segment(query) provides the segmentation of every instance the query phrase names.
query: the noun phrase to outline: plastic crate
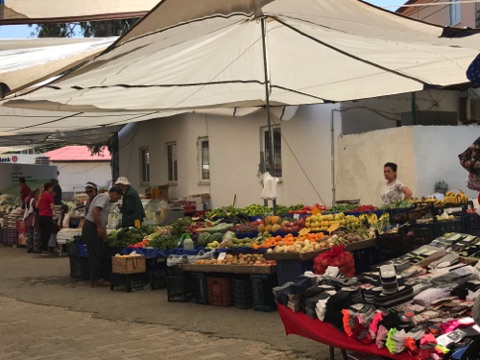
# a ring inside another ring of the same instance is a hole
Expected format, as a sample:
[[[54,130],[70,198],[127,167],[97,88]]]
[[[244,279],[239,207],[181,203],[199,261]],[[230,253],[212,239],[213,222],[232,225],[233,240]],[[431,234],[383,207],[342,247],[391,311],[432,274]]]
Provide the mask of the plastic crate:
[[[267,312],[276,310],[276,305],[273,292],[273,288],[277,286],[277,280],[274,276],[266,275],[251,275],[252,288],[253,296],[253,308],[258,311],[263,311]]]
[[[434,221],[434,234],[435,238],[439,237],[445,233],[452,232],[462,232],[465,230],[464,225],[461,218],[456,216],[454,220]]]
[[[80,257],[88,258],[89,255],[88,254],[87,245],[85,244],[80,240],[79,240],[75,243],[77,243],[77,256]]]
[[[131,292],[133,290],[143,290],[148,281],[146,273],[121,274],[118,273],[112,273],[110,281],[111,283],[111,291],[116,287],[120,286],[125,288],[127,292]]]
[[[381,261],[385,261],[404,255],[407,251],[406,243],[405,239],[404,234],[399,232],[397,233],[392,233],[376,234],[375,245],[378,252],[379,260]]]
[[[379,262],[379,258],[378,249],[372,246],[373,247],[362,249],[356,250],[351,252],[353,256],[354,260],[355,272],[356,274],[360,274],[364,272],[369,271],[371,267]]]
[[[81,270],[80,261],[78,257],[74,255],[69,255],[70,276],[70,277],[79,278],[81,277]]]
[[[433,240],[441,236],[445,233],[452,232],[465,232],[465,225],[462,217],[455,217],[455,220],[449,220],[437,221],[436,219],[430,222],[422,223],[417,223],[413,224],[412,229],[414,233],[416,240],[420,239],[424,239],[425,243],[429,243]]]
[[[174,266],[167,266],[166,271],[168,276],[182,276],[184,273],[181,265],[176,265]]]
[[[463,216],[465,231],[466,232],[474,231],[480,229],[480,216],[476,213],[468,213]]]
[[[221,306],[233,306],[234,304],[232,278],[227,276],[223,277],[219,277],[207,276],[208,294],[208,304],[212,305]]]
[[[251,279],[247,276],[243,277],[237,277],[233,278],[233,289],[234,305],[238,308],[244,309],[253,307],[253,298],[252,283]]]
[[[167,276],[167,293],[169,302],[188,302],[193,298],[194,294],[194,287],[193,278],[188,275],[180,275],[176,276]]]
[[[198,272],[197,272],[192,273],[192,274],[194,282],[194,299],[196,303],[204,304],[208,304],[208,286],[206,273]]]
[[[436,214],[435,206],[431,203],[417,203],[412,206],[413,207],[407,208],[390,209],[386,211],[388,212],[390,217],[390,222],[394,224],[403,224],[409,222],[415,221],[427,215],[433,218]]]
[[[165,270],[157,269],[159,270],[147,270],[147,276],[148,280],[151,285],[152,290],[167,288],[167,275]]]
[[[66,251],[67,255],[72,256],[78,257],[77,245],[77,241],[73,240],[75,241],[70,241],[66,243]]]
[[[286,260],[280,259],[282,260],[276,260],[276,267],[278,284],[282,285],[287,282],[294,282],[297,278],[305,273],[305,271],[313,271],[313,259],[304,261],[298,260],[292,260],[290,259]]]
[[[83,258],[78,257],[78,259],[80,266],[80,278],[83,280],[90,280],[90,266],[89,259],[86,257],[81,257]]]

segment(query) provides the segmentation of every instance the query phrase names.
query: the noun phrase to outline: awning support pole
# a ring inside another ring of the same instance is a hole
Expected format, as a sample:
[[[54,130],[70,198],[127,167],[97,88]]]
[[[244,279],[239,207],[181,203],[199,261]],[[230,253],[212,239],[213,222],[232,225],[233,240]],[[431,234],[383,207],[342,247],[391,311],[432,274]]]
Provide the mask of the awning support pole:
[[[269,155],[267,163],[269,172],[274,176],[277,174],[273,172],[274,168],[274,144],[273,142],[274,140],[270,110],[270,100],[269,96],[270,90],[270,85],[268,65],[267,57],[266,36],[266,20],[264,16],[261,19],[262,36],[263,54],[264,65],[265,87],[265,91],[266,107],[268,123],[268,131],[270,139],[269,150]]]

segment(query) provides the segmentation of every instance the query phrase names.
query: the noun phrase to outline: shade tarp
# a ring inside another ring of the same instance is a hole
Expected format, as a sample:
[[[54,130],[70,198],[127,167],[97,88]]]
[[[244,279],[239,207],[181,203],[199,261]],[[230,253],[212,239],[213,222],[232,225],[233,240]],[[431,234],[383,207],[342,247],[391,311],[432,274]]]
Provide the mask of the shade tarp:
[[[194,2],[187,0],[163,0],[130,31],[94,60],[36,91],[4,102],[2,107],[23,108],[51,111],[107,113],[135,112],[154,113],[158,117],[183,112],[262,107],[269,101],[272,106],[314,104],[346,101],[467,83],[465,71],[480,49],[480,33],[473,30],[447,29],[407,18],[356,0],[206,0]],[[75,126],[69,119],[55,121],[60,128],[109,125],[113,120],[101,117]],[[138,121],[132,117],[123,122]],[[265,29],[265,48],[262,42]]]
[[[261,16],[266,19],[266,53],[270,100],[273,105],[295,105],[352,100],[439,87],[468,82],[464,72],[480,48],[480,35],[477,31],[460,38],[461,31],[456,31],[447,37],[443,28],[412,20],[356,0],[264,0],[260,1],[238,0],[208,0],[192,4],[187,0],[164,0],[147,16],[108,51],[84,67],[23,99],[22,106],[34,108],[94,111],[104,110],[188,110],[208,107],[261,106],[266,102],[264,57],[263,53]]]
[[[176,111],[155,111],[147,112],[143,111],[131,112],[72,112],[35,110],[0,106],[0,147],[7,147],[23,145],[32,148],[49,144],[60,145],[89,145],[108,144],[109,140],[126,124],[154,119],[160,117],[172,116],[182,112]],[[213,115],[230,116],[228,117],[243,116],[259,110],[257,108],[207,109],[196,111],[198,113],[207,113]],[[288,118],[296,109],[287,109],[281,107],[272,109],[273,115],[279,118]]]
[[[112,44],[116,37],[110,38],[48,38],[30,39],[0,40],[0,83],[6,84],[10,90],[15,90],[40,81],[59,73],[65,69],[69,69],[81,63],[89,60]]]
[[[95,20],[118,19],[130,18],[143,16],[157,4],[158,0],[82,0],[71,1],[61,0],[2,0],[0,3],[0,25],[13,24],[33,24],[53,22],[66,22]]]

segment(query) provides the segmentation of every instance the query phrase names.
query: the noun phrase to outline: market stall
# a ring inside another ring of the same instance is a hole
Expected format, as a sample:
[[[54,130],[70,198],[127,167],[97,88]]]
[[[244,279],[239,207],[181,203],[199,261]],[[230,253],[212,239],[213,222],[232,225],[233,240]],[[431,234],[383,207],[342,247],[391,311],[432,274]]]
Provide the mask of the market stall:
[[[401,360],[412,360],[416,357],[404,354],[393,355],[386,349],[380,349],[375,345],[369,345],[363,344],[351,338],[346,334],[329,323],[323,322],[317,319],[313,319],[300,312],[294,312],[283,305],[277,305],[278,312],[284,325],[285,329],[287,335],[292,334],[298,335],[327,345],[331,347],[351,351],[355,351],[377,355],[379,356]],[[330,357],[332,360],[332,353]]]
[[[475,338],[480,339],[480,328],[476,327],[472,312],[473,301],[480,296],[480,267],[477,255],[480,248],[480,239],[473,235],[458,233],[446,233],[428,244],[378,266],[371,271],[352,277],[344,277],[334,266],[320,272],[314,267],[316,274],[306,273],[284,286],[273,289],[279,312],[287,334],[295,334],[344,350],[358,351],[397,359],[432,358],[433,354],[439,359],[470,344]]]

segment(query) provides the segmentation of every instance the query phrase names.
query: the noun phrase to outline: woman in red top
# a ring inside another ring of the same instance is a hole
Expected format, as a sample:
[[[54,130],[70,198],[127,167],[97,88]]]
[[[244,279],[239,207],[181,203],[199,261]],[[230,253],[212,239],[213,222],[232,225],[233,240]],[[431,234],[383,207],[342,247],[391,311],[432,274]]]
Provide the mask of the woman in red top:
[[[42,254],[48,254],[48,243],[51,233],[53,222],[53,209],[54,205],[53,192],[53,183],[44,183],[44,192],[40,196],[38,200],[39,219],[39,223],[41,242],[41,246]]]

